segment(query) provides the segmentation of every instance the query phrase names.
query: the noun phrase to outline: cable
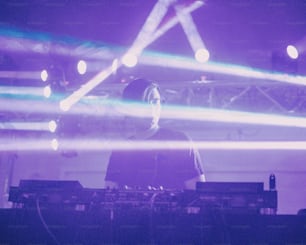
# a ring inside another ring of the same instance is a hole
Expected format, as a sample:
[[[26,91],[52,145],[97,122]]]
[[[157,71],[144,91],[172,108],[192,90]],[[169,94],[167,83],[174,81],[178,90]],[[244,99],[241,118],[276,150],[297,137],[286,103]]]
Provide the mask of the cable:
[[[36,200],[36,207],[38,215],[43,226],[52,239],[55,243],[56,245],[60,245],[60,243],[52,232],[49,228],[42,215],[39,203],[39,197],[37,197]]]

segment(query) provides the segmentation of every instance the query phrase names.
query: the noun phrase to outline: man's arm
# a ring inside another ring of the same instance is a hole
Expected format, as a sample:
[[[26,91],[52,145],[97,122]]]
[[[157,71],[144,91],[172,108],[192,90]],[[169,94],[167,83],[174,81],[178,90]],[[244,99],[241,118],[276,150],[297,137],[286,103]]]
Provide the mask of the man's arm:
[[[199,150],[193,146],[190,150],[189,160],[190,162],[193,166],[195,172],[197,172],[197,174],[196,176],[185,181],[184,184],[186,189],[196,189],[196,183],[199,182],[205,182],[206,180],[203,169],[202,161]]]
[[[188,189],[196,189],[196,183],[199,182],[203,182],[207,181],[205,179],[205,175],[203,174],[200,175],[186,181],[185,181],[184,185],[185,183],[185,188]]]
[[[121,163],[120,154],[116,152],[112,152],[110,156],[108,164],[106,170],[105,178],[104,179],[105,187],[108,188],[117,188],[119,187],[118,180],[118,175],[122,169],[121,167]]]

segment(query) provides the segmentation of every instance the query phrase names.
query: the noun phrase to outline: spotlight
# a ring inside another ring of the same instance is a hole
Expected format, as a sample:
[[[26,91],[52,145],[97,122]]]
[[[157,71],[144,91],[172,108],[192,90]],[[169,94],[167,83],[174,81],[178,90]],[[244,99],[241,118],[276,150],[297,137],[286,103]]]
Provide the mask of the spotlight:
[[[45,98],[49,98],[51,96],[52,92],[51,88],[49,85],[47,86],[43,89],[43,93]]]
[[[191,14],[187,13],[184,11],[186,7],[182,5],[175,5],[175,10],[179,21],[191,46],[195,54],[195,58],[198,62],[203,63],[208,61],[209,57],[209,53],[207,49],[206,50],[205,45],[199,33],[191,15]]]
[[[77,65],[77,67],[78,73],[82,75],[86,73],[87,69],[87,64],[84,60],[80,60]]]
[[[114,59],[112,63],[112,73],[115,74],[116,74],[118,69],[119,65],[118,59]]]
[[[60,102],[60,109],[63,111],[68,111],[70,108],[70,103],[69,105],[68,101],[64,100]]]
[[[288,45],[287,48],[287,52],[288,56],[292,59],[297,59],[299,55],[299,53],[296,47],[292,45]]]
[[[42,72],[41,70],[41,75],[40,76],[42,81],[45,82],[46,82],[48,78],[48,74],[47,70],[43,70]]]
[[[57,151],[59,144],[57,139],[52,139],[51,144],[52,149],[55,151]]]
[[[84,96],[95,87],[102,82],[111,75],[113,71],[112,66],[110,66],[100,72],[91,79],[85,84],[71,94],[71,95],[64,99],[60,101],[60,107],[62,111],[67,111]]]
[[[122,62],[125,66],[129,67],[133,67],[136,66],[137,62],[138,64],[138,59],[136,55],[131,53],[129,53],[125,54],[122,58]]]
[[[198,62],[203,63],[207,62],[209,59],[209,57],[210,55],[208,50],[204,48],[200,48],[202,49],[198,49],[195,53],[195,58]]]
[[[170,19],[163,25],[159,28],[157,28],[161,22],[162,19],[168,10],[168,6],[176,1],[174,0],[159,0],[154,7],[147,19],[144,25],[136,38],[136,39],[129,50],[134,51],[134,58],[130,59],[134,62],[129,63],[130,58],[129,58],[125,56],[118,62],[114,62],[111,66],[100,72],[95,76],[91,79],[79,89],[74,92],[69,96],[65,99],[60,102],[60,106],[61,110],[65,111],[69,110],[71,106],[78,102],[78,101],[95,87],[102,82],[108,77],[123,64],[123,61],[125,61],[125,65],[128,64],[127,66],[131,67],[136,65],[138,61],[136,54],[140,55],[144,49],[171,28],[177,24],[179,20],[176,16]],[[202,1],[195,1],[187,7],[182,10],[184,14],[190,13],[204,4]]]
[[[51,120],[48,125],[49,129],[50,132],[54,133],[55,132],[57,127],[57,123],[53,120]]]

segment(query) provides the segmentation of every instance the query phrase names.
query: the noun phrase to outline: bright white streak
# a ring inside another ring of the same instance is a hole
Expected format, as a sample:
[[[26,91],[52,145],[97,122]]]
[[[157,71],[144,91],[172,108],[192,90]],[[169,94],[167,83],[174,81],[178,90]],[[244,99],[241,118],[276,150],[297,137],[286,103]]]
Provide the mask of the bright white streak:
[[[173,0],[158,0],[156,4],[154,6],[146,20],[143,26],[139,32],[135,40],[127,53],[127,54],[131,53],[137,56],[141,53],[144,48],[151,42],[149,41],[151,36],[158,26],[162,19],[168,11],[169,5],[173,3],[175,1]]]
[[[277,73],[273,73],[266,71],[262,70],[258,70],[248,67],[226,64],[211,62],[201,64],[190,58],[180,56],[166,55],[167,54],[159,55],[153,54],[155,55],[143,54],[139,59],[139,63],[146,65],[175,68],[188,70],[209,72],[216,73],[245,77],[266,80],[270,80],[287,83],[306,86],[306,76],[296,76],[285,74]]]
[[[29,139],[7,138],[8,139],[3,138],[1,139],[0,140],[0,152],[3,151],[40,151],[44,150],[48,151],[52,150],[51,145],[51,140],[49,139]]]
[[[97,74],[97,75],[85,84],[79,89],[65,99],[60,102],[60,107],[62,111],[67,111],[84,96],[98,85],[104,81],[109,75],[111,75],[114,70],[114,60],[111,66]],[[175,16],[162,27],[164,28],[160,28],[153,33],[150,37],[144,36],[146,34],[141,34],[142,38],[138,37],[135,39],[140,41],[135,41],[134,43],[127,53],[138,54],[136,53],[141,53],[143,49],[162,35],[172,27],[178,23],[178,18],[179,17]],[[203,2],[197,1],[182,11],[190,12],[194,10],[203,5]],[[155,24],[150,26],[146,32],[150,32],[156,28],[155,25],[158,25],[157,21]],[[118,61],[116,68],[118,69],[123,63]]]
[[[257,113],[253,113],[238,111],[234,111],[214,109],[193,108],[184,109],[180,107],[169,106],[162,109],[162,117],[169,119],[175,119],[197,121],[209,121],[231,123],[253,124],[258,125],[269,125],[278,126],[293,127],[297,127],[306,128],[306,118],[298,117],[293,117],[269,114]]]
[[[306,141],[195,141],[191,142],[173,141],[139,141],[117,140],[113,140],[81,139],[77,139],[63,139],[58,142],[58,150],[95,151],[128,150],[157,150],[168,149],[173,150],[188,149],[192,146],[200,150],[275,150],[306,150]],[[0,139],[0,151],[13,151],[17,150],[22,151],[33,151],[50,150],[50,139],[13,139]]]
[[[289,127],[293,127],[306,128],[306,118],[298,117],[292,117],[272,114],[254,113],[238,111],[215,109],[209,109],[198,107],[176,106],[168,106],[164,105],[162,109],[162,119],[181,120],[191,121],[214,122],[234,123],[243,124],[265,125]],[[122,104],[115,100],[111,101],[106,100],[104,101],[94,100],[90,103],[90,99],[86,104],[81,103],[68,113],[72,115],[95,115],[121,117],[128,114],[128,115],[142,117],[147,110],[147,106],[140,105],[135,103],[131,105],[130,103]],[[9,107],[11,112],[16,112],[47,113],[45,114],[54,113],[59,113],[58,108],[55,104],[39,101],[27,101],[27,102],[19,100],[0,100],[0,109],[5,110]]]
[[[25,122],[15,122],[12,121],[8,122],[0,122],[0,129],[11,130],[20,130],[37,131],[49,131],[49,122],[33,122],[29,121]]]
[[[40,87],[35,87],[17,86],[0,86],[0,95],[2,94],[19,95],[23,95],[30,96],[28,95],[40,96],[44,96],[44,91],[43,93],[44,88]]]
[[[26,99],[26,100],[6,98],[0,98],[0,110],[8,112],[17,113],[39,113],[40,115],[44,115],[55,114],[60,115],[64,113],[59,109],[57,100],[53,101],[52,99],[41,100],[33,99],[34,100]],[[114,112],[114,106],[110,103],[104,102],[103,99],[95,98],[92,99],[88,98],[83,98],[81,103],[80,103],[71,110],[69,112],[65,112],[65,115],[92,115],[96,116],[98,115],[103,116],[110,112]]]
[[[41,71],[0,71],[0,78],[8,78],[25,79],[41,79]]]
[[[99,84],[102,82],[109,76],[113,73],[113,66],[111,65],[106,69],[100,72],[85,84],[80,87],[79,89],[74,92],[69,96],[60,102],[60,108],[64,111],[68,111],[71,107],[73,105],[76,103],[89,92]]]
[[[208,54],[208,52],[204,43],[199,33],[190,13],[185,13],[187,12],[182,10],[185,9],[180,5],[175,5],[175,10],[179,20],[182,26],[186,36],[195,54],[198,50],[206,50]]]
[[[53,103],[51,102],[53,101],[37,100],[30,100],[10,99],[4,99],[0,98],[0,110],[12,112],[25,113],[29,113],[27,112],[34,113],[39,113],[48,114],[55,113],[57,114],[61,112],[59,109],[57,104]]]
[[[200,107],[174,106],[163,106],[161,113],[161,118],[164,119],[178,120],[195,121],[208,121],[212,122],[235,123],[245,124],[264,125],[268,125],[290,127],[295,127],[306,128],[306,118],[298,117],[292,117],[272,114],[254,113],[240,111],[202,108]],[[142,117],[145,115],[151,115],[147,113],[149,106],[135,103],[127,103],[123,104],[118,104],[117,111],[125,115],[133,116],[138,117]]]
[[[88,45],[87,41],[84,45],[83,41],[81,45],[75,45],[67,43],[63,40],[59,40],[48,37],[45,36],[46,40],[34,40],[31,38],[26,38],[27,34],[25,32],[17,31],[18,35],[24,37],[14,37],[0,36],[0,50],[5,49],[3,50],[24,53],[31,53],[44,54],[49,55],[50,53],[65,56],[77,57],[77,58],[81,57],[91,59],[89,58],[98,59],[111,59],[115,57],[114,48],[110,47],[99,47]]]
[[[148,43],[143,43],[143,48],[147,46],[153,42],[164,34],[170,29],[179,23],[179,19],[178,16],[175,16],[170,19],[158,29],[156,30],[147,42]],[[189,6],[181,10],[183,14],[188,14],[192,12],[202,6],[204,3],[200,1],[195,1]]]
[[[159,23],[157,18],[152,24],[152,19],[148,18],[151,21],[145,23],[144,28],[136,39],[134,43],[130,49],[132,53],[135,53],[135,50],[139,53],[147,46],[154,41],[172,27],[178,23],[178,19],[179,18],[175,17],[170,20],[166,26],[162,29],[157,30],[154,35],[151,35]],[[68,97],[60,102],[60,108],[64,111],[68,110],[84,96],[94,88],[102,82],[110,75],[112,74],[113,69],[113,65],[106,69],[102,71],[80,88]],[[190,12],[202,5],[197,2],[188,7],[185,11]],[[154,12],[161,9],[165,10],[166,5],[161,8],[162,5],[156,7],[157,10],[154,9],[153,15],[158,14]],[[117,69],[123,64],[119,62],[117,64]],[[159,13],[158,18],[162,18],[163,17],[162,13]],[[151,37],[149,39],[148,36],[150,33]]]
[[[147,46],[148,46],[174,26],[179,23],[179,16],[174,16],[169,20],[158,29],[156,29],[162,18],[165,14],[168,9],[170,3],[174,2],[170,0],[164,1],[160,0],[154,7],[150,15],[147,19],[144,25],[136,39],[131,47],[126,53],[123,58],[130,56],[134,56],[138,57]],[[186,15],[190,15],[190,13],[198,8],[203,5],[203,2],[197,1],[191,4],[190,6],[180,9],[181,14]],[[206,49],[205,48],[203,41],[199,47]],[[127,63],[124,60],[123,63]]]
[[[57,139],[52,139],[50,143],[53,150],[56,151],[58,150],[59,144]]]

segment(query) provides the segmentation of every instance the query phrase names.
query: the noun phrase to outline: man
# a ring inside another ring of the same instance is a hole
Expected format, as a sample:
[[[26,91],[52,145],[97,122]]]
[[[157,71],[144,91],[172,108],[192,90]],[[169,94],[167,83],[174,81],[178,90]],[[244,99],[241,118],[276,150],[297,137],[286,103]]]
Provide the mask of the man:
[[[121,151],[115,151],[111,154],[105,178],[106,186],[121,188],[127,187],[132,188],[149,188],[147,187],[170,189],[194,189],[197,181],[205,181],[200,158],[198,151],[190,147],[182,149],[174,149],[175,146],[169,147],[165,147],[161,149],[151,148],[153,149],[137,149]],[[131,105],[128,111],[128,115],[125,120],[129,125],[133,133],[129,139],[131,143],[140,141],[147,142],[158,142],[159,146],[163,146],[163,143],[170,141],[175,142],[192,142],[184,133],[159,127],[159,120],[161,112],[161,97],[159,87],[154,83],[144,79],[136,79],[128,84],[124,90],[122,97],[123,101]]]

